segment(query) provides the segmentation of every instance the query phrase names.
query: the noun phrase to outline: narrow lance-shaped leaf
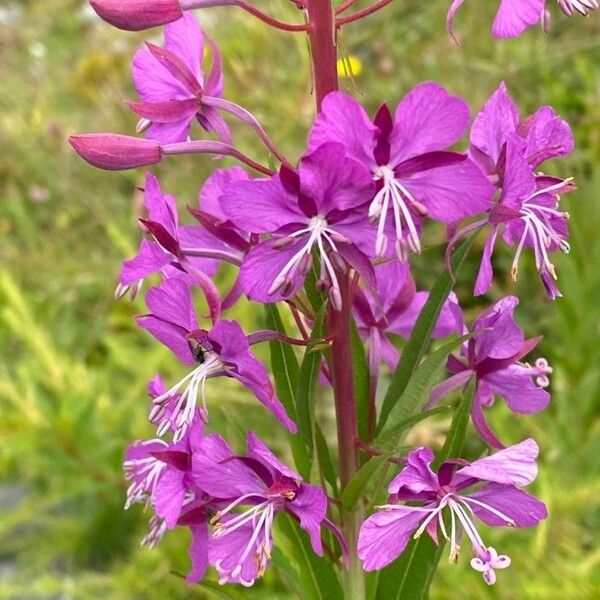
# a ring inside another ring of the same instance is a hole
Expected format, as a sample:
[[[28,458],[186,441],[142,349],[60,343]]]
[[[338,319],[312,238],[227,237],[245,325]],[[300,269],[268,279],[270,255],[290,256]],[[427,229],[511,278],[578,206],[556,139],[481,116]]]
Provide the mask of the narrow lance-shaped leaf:
[[[435,544],[428,535],[424,534],[417,539],[413,539],[399,558],[389,566],[380,572],[376,596],[376,600],[426,600],[429,595],[429,588],[434,574],[444,548],[444,538],[439,538],[439,545]],[[437,455],[436,466],[451,457],[459,457],[462,451],[468,425],[471,405],[475,391],[475,383],[471,382],[455,413],[444,446]]]
[[[296,405],[296,391],[298,383],[299,366],[293,348],[286,344],[276,341],[269,342],[271,358],[271,367],[278,396],[292,419],[297,422]],[[308,478],[311,466],[311,461],[305,444],[301,436],[289,434],[288,438],[296,467],[302,476]],[[267,327],[286,336],[286,331],[278,309],[274,303],[265,305]]]
[[[296,566],[302,585],[303,597],[312,600],[343,600],[343,595],[341,586],[332,564],[326,558],[317,556],[312,549],[307,535],[291,517],[282,513],[277,520],[280,531],[285,535],[289,542],[289,550],[286,554]]]
[[[426,404],[431,391],[441,378],[448,356],[465,341],[471,338],[473,334],[468,334],[445,344],[427,357],[418,367],[410,378],[402,395],[393,407],[384,428],[379,435],[374,443],[375,447],[381,449],[385,446],[387,448],[394,443],[398,444],[402,443],[401,433],[406,429],[403,423]]]
[[[410,338],[404,349],[399,363],[393,375],[391,382],[384,399],[377,428],[377,433],[381,432],[395,404],[404,392],[410,379],[430,342],[432,333],[436,324],[443,306],[453,287],[453,275],[445,270],[437,279],[421,312],[414,327]],[[463,264],[474,239],[470,237],[461,244],[452,257],[452,269],[454,276],[458,273]]]
[[[299,434],[303,439],[308,452],[308,456],[311,463],[314,449],[314,406],[315,390],[322,363],[322,353],[313,346],[309,346],[306,350],[299,370],[297,386],[295,395],[297,422]],[[311,336],[311,340],[316,341],[322,337],[323,327],[323,321],[327,305],[323,305],[317,316]]]
[[[334,496],[338,497],[338,489],[337,476],[326,439],[318,422],[315,422],[315,443],[320,470],[326,482],[331,486]]]

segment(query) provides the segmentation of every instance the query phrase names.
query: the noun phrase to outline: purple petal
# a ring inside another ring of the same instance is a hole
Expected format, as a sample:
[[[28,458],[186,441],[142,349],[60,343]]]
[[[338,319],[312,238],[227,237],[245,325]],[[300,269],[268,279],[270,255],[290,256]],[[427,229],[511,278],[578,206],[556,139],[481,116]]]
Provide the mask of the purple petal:
[[[394,119],[394,128],[389,139],[391,148],[389,164],[395,166],[408,159],[425,153],[445,149],[459,140],[467,128],[469,120],[469,108],[461,98],[450,95],[441,85],[431,82],[425,82],[414,87],[398,105]]]
[[[387,365],[390,371],[394,372],[396,368],[400,358],[400,353],[396,348],[389,340],[386,336],[380,336],[380,349],[382,358]]]
[[[492,34],[498,38],[505,38],[516,37],[522,34],[527,27],[534,26],[540,22],[544,8],[545,0],[501,0],[499,8],[494,20],[492,28]]]
[[[537,168],[541,163],[550,158],[569,154],[573,151],[574,143],[572,132],[568,123],[556,115],[554,110],[550,106],[539,107],[535,113],[521,122],[518,128],[518,133],[527,140],[526,154],[533,168]]]
[[[375,145],[375,135],[378,129],[372,123],[363,107],[355,100],[343,92],[330,92],[323,101],[321,111],[317,117],[310,134],[308,144],[309,151],[315,150],[324,143],[331,142],[337,142],[344,145],[348,156],[373,170],[376,166],[373,156]]]
[[[300,162],[299,170],[302,193],[314,201],[319,214],[326,215],[335,209],[342,210],[352,209],[371,200],[374,187],[373,180],[369,170],[360,163],[346,157],[345,147],[341,144],[329,141],[302,158]]]
[[[145,297],[146,303],[154,316],[167,322],[178,326],[188,331],[199,329],[192,300],[191,292],[186,284],[178,279],[167,279],[161,283],[159,287],[153,287],[149,289]]]
[[[377,299],[376,303],[378,307],[376,314],[380,314],[389,310],[392,306],[397,304],[398,296],[402,291],[409,276],[410,272],[408,263],[396,260],[392,260],[375,267]]]
[[[531,437],[524,441],[476,461],[456,472],[455,477],[472,477],[484,481],[488,481],[508,485],[516,485],[523,486],[532,482],[536,477],[538,471],[536,461],[539,451],[538,445]]]
[[[228,184],[234,181],[248,181],[251,179],[244,169],[238,166],[234,166],[229,168],[215,170],[205,181],[200,190],[199,199],[200,208],[214,216],[219,217],[226,221],[227,218],[221,208],[219,200],[225,189]]]
[[[478,273],[474,288],[474,295],[477,296],[485,294],[491,286],[493,281],[493,273],[492,258],[498,231],[497,226],[493,226],[489,235],[486,240]]]
[[[254,432],[250,431],[247,434],[247,452],[248,456],[257,460],[262,463],[266,463],[270,468],[275,470],[282,476],[299,481],[303,480],[299,474],[292,470],[279,460],[260,438]]]
[[[338,253],[362,278],[368,287],[374,289],[376,285],[375,273],[372,265],[367,255],[366,255],[353,244],[342,244],[337,245]]]
[[[196,77],[202,85],[203,75],[201,70],[204,48],[204,35],[200,26],[197,20],[192,13],[184,12],[182,17],[176,21],[166,25],[164,32],[165,44],[165,48],[180,58],[184,63]]]
[[[475,499],[488,505],[512,519],[517,527],[529,527],[538,525],[541,520],[545,519],[548,515],[547,509],[544,503],[535,497],[522,490],[518,489],[513,486],[496,483],[492,483],[465,497]],[[506,526],[506,521],[484,508],[473,503],[469,503],[478,518],[488,525],[493,526]]]
[[[160,102],[172,99],[185,99],[190,97],[190,93],[182,83],[176,79],[162,63],[146,49],[141,49],[136,52],[133,59],[132,67],[132,71],[135,87],[141,99],[146,102]]]
[[[227,534],[210,538],[208,555],[210,565],[216,568],[221,583],[240,583],[245,586],[249,586],[260,576],[258,556],[264,557],[262,546],[264,542],[264,535],[259,535],[252,545],[252,549],[246,553],[247,557],[239,564],[247,548],[254,532],[252,524],[248,523]],[[242,566],[238,573],[237,566]],[[228,519],[223,519],[225,525]],[[235,569],[236,575],[231,574]]]
[[[286,413],[285,409],[277,397],[273,386],[269,378],[267,369],[250,351],[246,337],[238,323],[234,321],[220,320],[209,333],[210,341],[220,346],[219,356],[228,366],[233,367],[231,375],[254,393],[257,398],[287,429],[293,433],[297,431],[296,426]]]
[[[393,510],[383,510],[372,515],[362,524],[359,534],[357,553],[359,557],[363,562],[363,570],[370,571],[381,569],[391,563],[403,552],[420,522],[426,517],[427,513],[414,510],[406,506],[399,506]]]
[[[192,568],[186,579],[186,583],[193,584],[204,578],[208,565],[208,551],[209,541],[208,524],[205,522],[200,524],[191,526],[190,528],[192,539],[188,552],[192,563]]]
[[[388,490],[390,494],[398,493],[403,488],[416,494],[425,491],[437,491],[439,487],[437,476],[431,469],[430,465],[434,458],[433,452],[429,448],[421,447],[408,454],[405,465],[401,472],[393,479],[389,485]]]
[[[191,365],[196,362],[191,352],[186,338],[188,331],[178,326],[151,315],[136,317],[136,322],[138,326],[146,330],[158,340],[166,346],[185,364]],[[174,281],[174,279],[170,279],[167,281]]]
[[[148,220],[160,224],[173,238],[177,238],[178,217],[176,201],[173,196],[163,194],[158,180],[153,174],[148,172],[146,175],[144,189],[144,205],[148,213]]]
[[[515,134],[510,134],[507,139],[506,146],[504,173],[502,185],[502,195],[500,201],[502,205],[513,209],[519,211],[523,203],[536,189],[536,182],[532,167],[527,160],[525,153],[526,149],[526,144],[520,137]]]
[[[294,500],[286,503],[286,510],[296,516],[300,521],[300,525],[309,535],[314,552],[319,556],[323,556],[323,547],[321,539],[321,525],[326,517],[327,507],[327,499],[322,489],[316,486],[308,484],[301,484],[298,494]]]
[[[223,438],[216,434],[211,434],[204,437],[200,442],[192,458],[192,477],[198,488],[213,497],[223,499],[233,499],[249,493],[261,494],[264,489],[264,484],[254,472],[241,461],[233,458],[233,453]]]
[[[471,407],[471,418],[475,429],[478,434],[485,443],[494,448],[502,450],[507,447],[496,435],[489,426],[485,417],[483,406],[489,405],[490,398],[488,389],[484,382],[480,381],[477,386],[476,395]]]
[[[216,133],[217,139],[226,144],[232,144],[233,140],[231,131],[227,122],[217,109],[212,107],[204,106],[197,116],[200,124],[206,131]]]
[[[134,258],[124,261],[119,277],[119,282],[123,285],[131,285],[139,281],[152,274],[160,271],[172,261],[172,255],[166,253],[157,243],[142,239],[138,253]]]
[[[184,482],[185,472],[169,466],[164,472],[161,477],[152,496],[152,503],[155,510],[156,514],[164,519],[168,529],[174,528],[181,513],[184,498],[187,490]]]
[[[515,132],[519,121],[518,108],[508,94],[505,83],[501,82],[498,88],[487,101],[481,111],[474,120],[471,131],[471,143],[487,156],[491,158],[494,164],[498,163],[499,157],[508,134]]]
[[[536,386],[533,381],[534,375],[531,368],[517,364],[513,364],[506,368],[485,376],[485,380],[493,394],[503,397],[512,411],[518,414],[529,414],[536,413],[546,408],[550,400],[550,394],[543,389]]]
[[[146,132],[146,138],[158,141],[162,145],[187,141],[189,139],[191,123],[193,116],[192,117],[168,123],[153,122]]]
[[[275,176],[269,179],[259,179],[248,181],[235,181],[226,186],[220,199],[220,204],[223,212],[240,230],[255,233],[272,233],[281,227],[290,223],[305,223],[308,219],[299,209],[297,199],[282,186],[279,176]]]
[[[497,359],[506,359],[518,353],[522,347],[524,342],[523,331],[514,320],[513,313],[519,302],[518,298],[511,296],[506,296],[484,311],[476,320],[472,331],[479,332],[475,339],[476,357],[480,360],[487,357]]]
[[[491,208],[494,189],[479,167],[468,157],[463,162],[452,165],[434,168],[413,174],[402,179],[402,184],[408,189],[412,196],[426,207],[430,218],[449,224],[470,216],[483,212]]]
[[[273,248],[273,240],[264,241],[253,248],[243,260],[240,271],[240,284],[243,290],[252,301],[263,303],[271,303],[280,301],[285,298],[279,292],[269,293],[273,283],[280,274],[282,270],[294,256],[298,252],[304,247],[307,239],[301,239],[287,248]],[[304,277],[297,269],[292,277],[289,292],[285,297],[291,297],[300,289],[304,281]]]

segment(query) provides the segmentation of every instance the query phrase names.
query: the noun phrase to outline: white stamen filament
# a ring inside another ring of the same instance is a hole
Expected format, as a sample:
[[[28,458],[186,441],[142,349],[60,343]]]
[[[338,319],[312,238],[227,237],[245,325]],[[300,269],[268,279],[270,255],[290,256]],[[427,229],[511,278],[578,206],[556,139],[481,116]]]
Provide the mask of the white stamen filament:
[[[520,217],[524,224],[524,229],[518,244],[513,261],[511,270],[512,280],[516,280],[518,269],[518,263],[525,243],[529,238],[534,250],[536,267],[539,273],[547,272],[555,279],[557,279],[555,268],[548,255],[548,250],[553,241],[564,254],[570,253],[570,244],[554,228],[548,216],[568,219],[568,214],[536,203],[534,199],[539,195],[555,192],[563,187],[569,179],[537,191],[524,201],[520,210]]]
[[[375,252],[377,257],[383,256],[387,248],[388,240],[384,230],[388,216],[390,200],[392,205],[394,223],[396,232],[395,249],[399,260],[407,260],[407,247],[417,254],[421,252],[421,246],[418,231],[410,207],[423,215],[426,211],[425,207],[413,197],[409,191],[396,177],[392,168],[388,166],[382,166],[377,169],[374,176],[375,180],[383,179],[383,187],[375,196],[370,205],[368,215],[372,221],[378,219],[377,232],[375,246]],[[403,230],[405,226],[409,230],[407,235]]]
[[[470,511],[473,512],[469,504],[471,503],[483,508],[496,516],[504,521],[507,525],[515,527],[515,523],[513,519],[509,517],[505,514],[486,503],[482,502],[471,497],[460,497],[460,498]]]
[[[158,425],[158,435],[163,435],[174,422],[176,428],[172,439],[177,444],[184,436],[193,420],[199,389],[201,393],[203,410],[203,417],[207,422],[208,418],[205,390],[205,380],[212,375],[224,370],[224,364],[215,352],[207,352],[204,357],[204,362],[189,373],[170,389],[153,400],[154,407],[160,406],[164,409],[165,403],[187,382],[185,389],[181,394],[170,417],[164,416]],[[154,408],[151,417],[159,415],[161,411],[154,412]]]
[[[224,523],[220,522],[221,517],[249,497],[257,494],[247,494],[239,498],[217,514],[218,521],[213,536],[219,537],[229,534],[250,522],[252,523],[253,532],[238,560],[234,568],[229,571],[222,568],[222,560],[216,561],[215,566],[220,576],[219,583],[225,583],[239,580],[245,586],[252,585],[254,580],[248,581],[240,578],[244,563],[257,545],[255,558],[258,566],[258,577],[263,574],[271,554],[271,532],[275,511],[273,500],[266,500]],[[262,533],[263,539],[257,544]]]
[[[329,284],[333,305],[338,311],[341,307],[341,294],[337,276],[324,245],[325,240],[333,252],[337,252],[337,247],[334,238],[339,238],[339,234],[329,227],[327,221],[322,216],[315,216],[310,219],[308,226],[289,235],[290,239],[297,238],[309,234],[305,244],[287,262],[274,279],[267,294],[273,294],[280,290],[285,294],[286,287],[290,286],[298,270],[305,270],[306,265],[310,263],[310,256],[313,248],[316,244],[319,251],[321,267],[321,278]]]

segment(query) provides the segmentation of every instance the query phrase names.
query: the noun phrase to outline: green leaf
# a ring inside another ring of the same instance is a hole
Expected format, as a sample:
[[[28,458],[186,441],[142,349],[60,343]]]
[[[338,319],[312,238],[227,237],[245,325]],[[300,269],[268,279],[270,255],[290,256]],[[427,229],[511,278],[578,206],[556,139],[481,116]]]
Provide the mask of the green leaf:
[[[399,559],[380,572],[376,596],[376,600],[424,600],[428,598],[430,585],[445,545],[442,537],[439,541],[439,546],[435,544],[427,534],[423,534],[417,539],[412,539]],[[473,380],[468,388],[455,413],[444,445],[438,454],[436,461],[437,466],[450,457],[460,457],[468,425],[471,405],[475,391],[475,384]]]
[[[299,433],[303,440],[308,453],[309,460],[312,464],[314,446],[313,435],[315,389],[322,363],[322,353],[310,345],[306,350],[299,370],[297,387],[295,395],[297,422]],[[323,323],[326,305],[323,305],[316,319],[311,336],[311,340],[317,340],[322,337]],[[303,477],[308,478],[308,474],[301,473]]]
[[[351,319],[350,330],[352,368],[354,389],[357,415],[359,439],[364,440],[368,440],[368,422],[370,387],[370,375],[364,346],[362,342],[354,319]]]
[[[383,402],[377,428],[377,434],[382,431],[391,412],[398,399],[402,396],[417,366],[430,342],[432,333],[444,303],[452,290],[454,279],[448,271],[444,270],[435,283],[413,329],[411,336],[402,353],[400,361],[394,373]],[[474,239],[473,235],[464,241],[455,252],[451,260],[454,276],[458,273],[463,264]]]
[[[289,415],[297,423],[296,404],[296,389],[298,385],[299,368],[296,356],[291,346],[277,341],[269,342],[271,358],[271,366],[277,394]],[[310,475],[311,461],[305,444],[300,435],[290,435],[288,437],[296,468],[304,478]],[[284,335],[287,334],[276,304],[266,304],[265,307],[267,327]]]
[[[375,447],[382,449],[383,445],[393,451],[393,443],[399,444],[402,442],[402,434],[406,429],[405,422],[420,408],[425,405],[433,388],[440,380],[449,354],[467,340],[471,338],[473,334],[468,334],[445,344],[422,361],[409,380],[402,395],[392,408],[386,424],[374,443]],[[422,419],[418,417],[417,422]]]
[[[299,526],[297,522],[284,512],[278,516],[278,527],[290,542],[290,550],[286,554],[295,564],[302,584],[303,598],[318,600],[343,600],[343,595],[341,585],[332,564],[326,558],[317,556],[312,549],[308,536]]]
[[[353,511],[357,504],[359,499],[366,487],[373,477],[379,468],[390,456],[383,454],[382,455],[371,457],[359,470],[342,491],[341,500],[345,509],[349,511]]]
[[[337,477],[327,442],[318,421],[315,424],[315,443],[320,469],[325,480],[330,484],[334,496],[337,498],[338,494]]]
[[[393,428],[387,429],[374,441],[373,445],[382,451],[390,454],[398,452],[405,437],[403,434],[420,422],[432,416],[451,410],[452,406],[441,406],[411,416],[396,424]]]

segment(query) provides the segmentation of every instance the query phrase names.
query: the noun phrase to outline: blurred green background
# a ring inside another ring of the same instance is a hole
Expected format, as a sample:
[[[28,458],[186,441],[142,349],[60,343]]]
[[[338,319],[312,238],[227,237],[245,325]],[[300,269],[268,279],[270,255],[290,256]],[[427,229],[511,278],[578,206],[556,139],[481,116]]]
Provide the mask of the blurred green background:
[[[189,588],[169,571],[187,572],[187,531],[173,532],[154,551],[138,547],[148,519],[139,506],[123,512],[122,452],[131,439],[153,435],[147,420],[146,381],[158,370],[171,380],[180,370],[168,352],[135,328],[131,316],[143,311],[143,303],[112,300],[121,258],[132,256],[140,239],[136,221],[143,172],[107,173],[94,170],[76,158],[64,140],[68,134],[91,130],[133,133],[136,120],[122,101],[134,96],[129,74],[131,52],[146,39],[159,39],[159,30],[138,34],[120,33],[96,19],[82,1],[70,0],[0,2],[0,546],[0,599],[117,599],[210,598],[213,594],[199,587]],[[535,531],[496,531],[487,533],[495,548],[512,555],[513,565],[491,590],[468,568],[466,555],[457,568],[442,564],[432,591],[433,599],[600,599],[600,352],[597,345],[600,328],[600,172],[596,168],[600,152],[600,16],[564,18],[552,2],[553,26],[549,36],[535,29],[516,41],[493,42],[489,30],[496,2],[467,2],[456,21],[462,47],[455,46],[443,31],[447,1],[398,0],[380,14],[342,30],[340,49],[358,65],[354,77],[343,77],[341,85],[374,109],[383,99],[394,103],[416,82],[434,78],[467,99],[475,111],[503,78],[525,114],[548,103],[572,123],[577,140],[576,154],[550,168],[563,176],[575,174],[579,190],[564,201],[572,217],[572,254],[557,259],[564,299],[548,302],[529,264],[514,287],[503,274],[488,300],[516,291],[523,300],[517,315],[529,336],[545,334],[540,351],[554,366],[552,405],[544,414],[519,420],[502,408],[493,411],[494,426],[513,443],[534,434],[542,448],[540,475],[534,487],[549,505],[551,517]],[[224,56],[227,96],[252,110],[279,145],[295,159],[314,114],[305,38],[274,32],[235,9],[210,9],[197,16],[220,45]],[[199,185],[216,163],[207,157],[187,157],[156,168],[166,191],[177,193],[181,206],[195,202]],[[262,410],[249,410],[244,392],[233,386],[219,389],[212,418],[234,439],[241,439],[241,421],[266,434]],[[244,597],[287,598],[274,569]],[[442,267],[435,253],[427,251],[416,264],[424,288]],[[260,6],[283,19],[300,18],[291,3],[263,1]],[[248,131],[236,129],[238,143],[255,156],[266,157]],[[260,325],[261,313],[243,305],[236,311],[248,327]],[[498,252],[497,272],[508,273],[512,252]],[[474,259],[459,289],[464,299],[476,268]],[[444,423],[420,430],[425,441],[438,436]],[[217,408],[223,398],[227,417]]]

